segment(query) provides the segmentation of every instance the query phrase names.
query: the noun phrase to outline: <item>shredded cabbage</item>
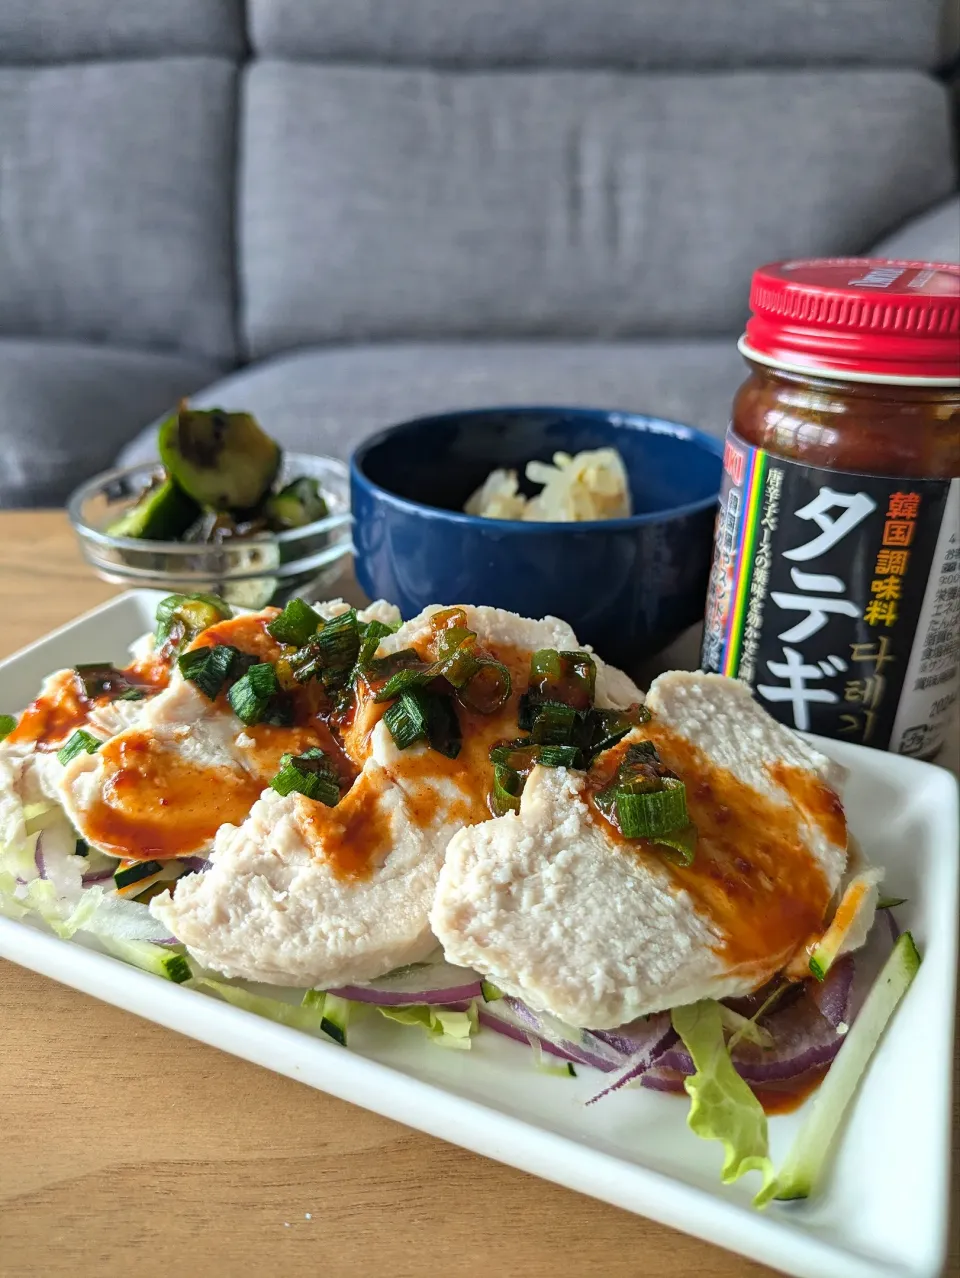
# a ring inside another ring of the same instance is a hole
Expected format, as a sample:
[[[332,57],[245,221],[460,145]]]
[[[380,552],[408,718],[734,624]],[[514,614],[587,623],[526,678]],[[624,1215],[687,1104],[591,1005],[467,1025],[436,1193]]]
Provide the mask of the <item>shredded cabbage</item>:
[[[726,1152],[720,1178],[724,1184],[731,1184],[749,1171],[759,1170],[764,1182],[754,1199],[754,1206],[763,1207],[775,1192],[775,1173],[769,1154],[767,1120],[761,1104],[744,1080],[736,1073],[724,1040],[722,1016],[718,1004],[711,999],[673,1009],[672,1022],[692,1058],[697,1073],[683,1081],[691,1101],[687,1124],[694,1133],[704,1139],[721,1141]]]
[[[476,1006],[472,1002],[464,1012],[433,1005],[418,1005],[403,1007],[390,1007],[378,1006],[378,1010],[385,1018],[403,1025],[420,1026],[437,1046],[459,1050],[469,1050],[471,1046],[471,1035],[476,1032],[479,1024]]]

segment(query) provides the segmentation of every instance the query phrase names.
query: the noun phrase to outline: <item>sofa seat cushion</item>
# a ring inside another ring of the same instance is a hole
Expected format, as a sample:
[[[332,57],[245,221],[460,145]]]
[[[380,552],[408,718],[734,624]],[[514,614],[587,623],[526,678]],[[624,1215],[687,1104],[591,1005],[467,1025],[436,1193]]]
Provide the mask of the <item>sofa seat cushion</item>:
[[[60,342],[25,340],[0,340],[0,507],[60,504],[79,482],[111,464],[119,449],[141,425],[216,376],[216,366],[201,360]]]
[[[400,344],[302,351],[248,367],[208,387],[192,398],[197,405],[251,410],[285,448],[346,458],[357,444],[374,431],[413,416],[497,404],[556,404],[595,406],[644,412],[703,427],[718,436],[725,429],[732,397],[745,372],[732,335],[727,338],[684,342],[605,343]],[[124,452],[123,461],[139,461],[155,455],[155,430],[150,427]]]

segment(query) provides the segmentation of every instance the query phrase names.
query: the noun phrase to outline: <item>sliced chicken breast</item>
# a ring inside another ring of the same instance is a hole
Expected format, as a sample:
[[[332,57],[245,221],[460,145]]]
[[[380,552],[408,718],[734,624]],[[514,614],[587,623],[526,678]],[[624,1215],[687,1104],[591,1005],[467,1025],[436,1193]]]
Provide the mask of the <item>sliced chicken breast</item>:
[[[841,802],[828,781],[830,761],[768,716],[742,684],[717,676],[674,672],[656,679],[646,700],[653,719],[598,761],[589,776],[560,769],[534,768],[523,792],[520,811],[459,832],[450,842],[430,921],[449,961],[478,969],[507,991],[575,1026],[613,1028],[645,1014],[706,998],[750,993],[786,965],[795,952],[820,933],[846,864],[847,834]],[[592,795],[611,780],[630,741],[653,740],[663,761],[685,781],[688,811],[699,833],[695,861],[686,868],[669,859],[669,851],[646,840],[626,840],[593,804]]]
[[[381,718],[385,708],[367,695],[344,739],[351,757],[364,760],[361,773],[335,809],[293,794],[283,799],[267,791],[243,824],[219,831],[209,871],[180,880],[172,894],[156,897],[150,907],[201,963],[224,974],[280,984],[326,988],[369,981],[399,965],[423,959],[437,946],[428,921],[437,881],[450,838],[466,825],[489,819],[490,747],[497,739],[516,736],[517,701],[526,687],[531,652],[543,647],[577,648],[574,632],[556,619],[530,620],[494,609],[467,607],[467,623],[485,650],[509,667],[515,683],[509,702],[494,714],[480,715],[458,708],[464,741],[458,758],[452,760],[422,744],[399,751]],[[383,640],[380,655],[414,647],[426,657],[435,634],[429,620],[440,608],[430,608]],[[642,699],[632,682],[597,662],[625,706]]]
[[[152,900],[151,909],[202,964],[225,975],[281,985],[326,988],[367,981],[398,966],[425,959],[436,946],[427,920],[447,839],[412,818],[402,791],[371,757],[346,797],[333,809],[295,794],[283,797],[268,789],[239,828],[227,825],[218,832],[210,870],[180,880],[172,897],[168,892]]]

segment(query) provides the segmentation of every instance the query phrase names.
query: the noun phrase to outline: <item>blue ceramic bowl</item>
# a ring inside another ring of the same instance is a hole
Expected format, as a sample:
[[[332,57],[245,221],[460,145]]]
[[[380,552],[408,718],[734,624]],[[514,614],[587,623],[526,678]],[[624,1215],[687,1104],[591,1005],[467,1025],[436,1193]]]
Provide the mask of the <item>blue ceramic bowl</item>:
[[[371,438],[356,450],[350,466],[357,580],[369,596],[395,601],[406,619],[431,603],[493,605],[536,618],[550,613],[571,623],[582,643],[591,643],[603,657],[630,670],[702,617],[710,565],[716,502],[720,483],[722,443],[693,428],[635,414],[550,407],[509,407],[451,413],[402,423]],[[608,446],[619,450],[631,481],[633,517],[576,524],[491,520],[461,513],[466,500],[495,467],[514,468],[522,477],[527,461]]]

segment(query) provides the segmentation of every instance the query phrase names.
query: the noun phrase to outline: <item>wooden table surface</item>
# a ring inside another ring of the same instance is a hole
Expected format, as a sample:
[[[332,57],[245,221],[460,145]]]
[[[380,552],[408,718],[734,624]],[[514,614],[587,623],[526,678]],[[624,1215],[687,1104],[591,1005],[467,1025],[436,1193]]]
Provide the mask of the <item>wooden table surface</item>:
[[[212,1277],[248,1273],[259,1278],[460,1275],[607,1278],[758,1278],[772,1271],[635,1216],[460,1150],[107,1006],[9,963],[0,962],[0,1274],[5,1278],[65,1275],[87,1278],[124,1278],[137,1273]],[[82,564],[62,512],[0,512],[0,658],[116,593]],[[948,1273],[960,1273],[955,1228]]]

